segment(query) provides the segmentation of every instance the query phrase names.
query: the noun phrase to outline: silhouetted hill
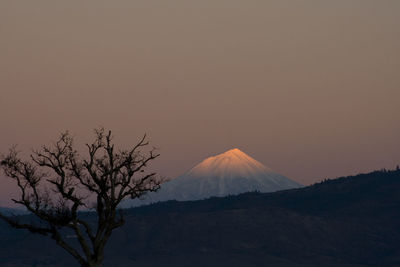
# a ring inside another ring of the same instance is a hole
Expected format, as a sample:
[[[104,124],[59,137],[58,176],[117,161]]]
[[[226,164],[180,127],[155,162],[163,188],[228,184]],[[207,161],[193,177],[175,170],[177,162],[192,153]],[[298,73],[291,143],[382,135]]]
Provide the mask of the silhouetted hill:
[[[105,261],[105,266],[300,266],[400,266],[400,171],[383,171],[329,180],[308,187],[271,193],[251,193],[221,198],[213,198],[201,201],[181,202],[172,201],[126,210],[127,224],[121,229],[116,231],[109,245]],[[70,257],[54,245],[53,241],[21,231],[11,229],[1,222],[0,235],[0,266],[70,266],[73,262]]]
[[[0,207],[0,211],[3,215],[4,214],[8,216],[11,216],[27,214],[27,212],[21,209],[17,209],[4,207]]]

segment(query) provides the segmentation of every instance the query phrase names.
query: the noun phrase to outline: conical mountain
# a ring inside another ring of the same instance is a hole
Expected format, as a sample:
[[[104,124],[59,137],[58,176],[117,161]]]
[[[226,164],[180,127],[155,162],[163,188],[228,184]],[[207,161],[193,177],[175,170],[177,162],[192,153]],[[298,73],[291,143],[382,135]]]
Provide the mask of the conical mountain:
[[[262,164],[249,156],[243,152],[236,148],[235,148],[218,155],[210,157],[206,159],[197,165],[188,172],[185,176],[200,177],[214,177],[222,179],[237,177],[252,177],[259,174],[269,172],[267,173],[272,173],[272,170]]]
[[[234,195],[250,191],[271,192],[288,189],[301,187],[300,184],[282,175],[277,173],[238,149],[235,148],[218,155],[207,158],[184,174],[163,184],[158,192],[149,194],[144,202],[150,202],[172,200],[178,200],[182,201],[203,199],[215,196],[220,196]]]

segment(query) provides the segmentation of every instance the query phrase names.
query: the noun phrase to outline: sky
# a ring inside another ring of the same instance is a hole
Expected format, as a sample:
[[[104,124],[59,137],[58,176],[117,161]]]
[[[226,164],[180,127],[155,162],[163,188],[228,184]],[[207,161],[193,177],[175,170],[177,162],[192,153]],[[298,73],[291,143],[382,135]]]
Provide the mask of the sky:
[[[306,185],[328,178],[385,168],[394,168],[400,161],[400,1],[396,0],[272,1],[202,0],[137,1],[119,0],[112,1],[90,0],[85,1],[1,0],[0,8],[0,153],[5,153],[11,145],[18,144],[20,150],[26,151],[54,141],[60,132],[69,130],[80,145],[90,141],[94,128],[102,126],[113,131],[117,143],[123,148],[134,144],[146,132],[152,144],[159,149],[161,156],[152,166],[163,176],[175,178],[205,158],[233,148],[238,148],[274,170]],[[9,181],[0,179],[0,206],[6,202],[13,190]]]

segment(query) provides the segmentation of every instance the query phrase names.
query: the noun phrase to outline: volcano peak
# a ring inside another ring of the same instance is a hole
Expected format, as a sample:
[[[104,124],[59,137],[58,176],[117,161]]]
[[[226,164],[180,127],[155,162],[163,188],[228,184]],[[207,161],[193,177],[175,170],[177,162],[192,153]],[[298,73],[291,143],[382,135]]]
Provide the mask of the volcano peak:
[[[210,197],[219,196],[234,195],[246,192],[256,191],[265,192],[271,192],[293,188],[299,188],[301,185],[274,171],[264,165],[237,148],[234,148],[220,154],[209,157],[204,160],[184,174],[161,185],[161,189],[150,196],[150,202],[173,200],[193,200],[204,199]]]
[[[234,149],[231,149],[221,154],[243,154],[245,153],[240,150],[241,149],[236,148],[232,148]]]
[[[236,148],[234,148],[223,153],[207,158],[190,170],[189,173],[190,175],[198,177],[209,177],[211,176],[219,178],[238,177],[246,177],[265,172],[270,172],[270,169],[240,150]]]

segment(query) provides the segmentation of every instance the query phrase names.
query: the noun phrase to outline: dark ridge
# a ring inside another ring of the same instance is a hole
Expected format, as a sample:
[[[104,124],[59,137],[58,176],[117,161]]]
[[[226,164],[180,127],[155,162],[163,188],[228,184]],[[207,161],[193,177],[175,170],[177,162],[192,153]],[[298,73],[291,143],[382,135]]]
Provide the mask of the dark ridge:
[[[400,169],[387,171],[382,170],[360,175],[331,179],[307,187],[270,193],[252,192],[234,196],[187,202],[171,201],[125,210],[127,222],[123,228],[115,232],[107,249],[105,266],[307,266],[400,266]],[[0,221],[0,266],[74,266],[72,259],[49,239],[9,228],[6,224]],[[92,216],[89,212],[81,216]]]
[[[220,197],[213,197],[205,200],[197,201],[169,201],[157,203],[141,207],[126,209],[128,213],[142,214],[147,213],[184,212],[188,212],[215,211],[227,209],[252,208],[266,206],[271,206],[284,208],[307,214],[326,215],[332,214],[339,215],[349,209],[349,205],[354,205],[360,202],[371,202],[367,209],[371,212],[380,212],[382,207],[376,207],[372,202],[376,201],[385,202],[393,197],[398,200],[394,195],[400,193],[399,183],[400,175],[400,170],[381,170],[365,174],[361,174],[333,179],[327,179],[313,185],[296,189],[292,189],[269,193],[250,192],[234,196]],[[362,210],[357,210],[355,214],[362,215]]]

